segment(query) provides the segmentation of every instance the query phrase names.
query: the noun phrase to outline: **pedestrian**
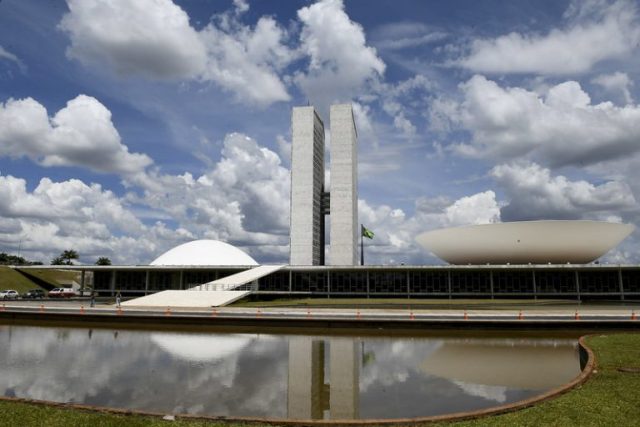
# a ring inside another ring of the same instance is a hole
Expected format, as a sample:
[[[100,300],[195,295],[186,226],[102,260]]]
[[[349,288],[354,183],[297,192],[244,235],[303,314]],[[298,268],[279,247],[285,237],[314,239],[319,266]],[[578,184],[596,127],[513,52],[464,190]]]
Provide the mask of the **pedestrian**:
[[[96,299],[95,297],[95,293],[93,290],[91,293],[90,303],[90,307],[95,307],[95,303]]]
[[[121,294],[119,291],[116,296],[116,305],[119,309],[120,308],[121,300]]]

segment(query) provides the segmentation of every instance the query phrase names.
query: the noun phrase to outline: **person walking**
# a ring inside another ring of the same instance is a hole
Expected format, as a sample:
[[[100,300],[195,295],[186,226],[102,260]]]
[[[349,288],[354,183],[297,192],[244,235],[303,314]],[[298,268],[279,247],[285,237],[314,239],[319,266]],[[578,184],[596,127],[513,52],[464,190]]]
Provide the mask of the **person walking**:
[[[95,302],[96,300],[95,293],[93,290],[91,293],[90,303],[90,307],[95,307]]]
[[[120,308],[121,304],[121,294],[119,291],[116,296],[116,307]]]

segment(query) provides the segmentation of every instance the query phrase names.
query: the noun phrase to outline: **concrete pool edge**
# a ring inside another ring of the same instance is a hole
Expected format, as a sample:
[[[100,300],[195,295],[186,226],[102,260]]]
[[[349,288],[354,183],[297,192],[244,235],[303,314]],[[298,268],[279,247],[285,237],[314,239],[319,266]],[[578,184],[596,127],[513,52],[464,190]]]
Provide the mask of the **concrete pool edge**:
[[[581,361],[584,360],[584,367],[574,379],[567,383],[530,398],[507,404],[473,411],[459,412],[434,416],[409,418],[371,419],[346,419],[324,420],[292,419],[252,417],[236,417],[181,414],[173,414],[72,403],[65,403],[32,399],[0,396],[0,401],[40,405],[54,408],[79,410],[113,415],[136,416],[144,416],[160,418],[171,416],[178,420],[206,421],[230,423],[247,423],[277,425],[307,425],[311,426],[322,425],[411,425],[421,423],[457,421],[467,420],[503,414],[527,408],[558,397],[585,383],[594,372],[596,365],[595,354],[585,341],[591,334],[581,336],[578,340],[578,346]]]

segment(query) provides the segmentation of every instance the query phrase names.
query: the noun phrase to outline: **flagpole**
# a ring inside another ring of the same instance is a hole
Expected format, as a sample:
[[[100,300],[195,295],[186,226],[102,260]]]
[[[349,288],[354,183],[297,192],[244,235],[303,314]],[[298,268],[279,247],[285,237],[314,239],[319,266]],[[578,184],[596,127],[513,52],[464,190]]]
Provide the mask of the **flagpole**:
[[[363,240],[364,236],[363,229],[363,225],[361,224],[361,262],[361,266],[365,265],[364,264],[364,251]]]

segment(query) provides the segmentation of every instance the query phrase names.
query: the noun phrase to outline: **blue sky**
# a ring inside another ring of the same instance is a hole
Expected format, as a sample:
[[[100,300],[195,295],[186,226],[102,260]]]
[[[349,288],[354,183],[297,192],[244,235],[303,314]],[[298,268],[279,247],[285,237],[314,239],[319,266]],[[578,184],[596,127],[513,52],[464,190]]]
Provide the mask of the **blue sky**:
[[[176,244],[199,238],[219,239],[238,245],[262,262],[286,262],[288,257],[290,114],[292,106],[315,104],[328,127],[328,106],[334,102],[353,102],[359,134],[359,220],[377,233],[367,252],[370,263],[433,263],[438,261],[413,241],[420,231],[449,226],[529,219],[594,219],[639,224],[640,108],[637,102],[640,65],[640,5],[633,1],[346,1],[337,0],[272,2],[262,1],[94,0],[42,1],[6,0],[0,2],[0,250],[47,262],[63,249],[75,248],[87,264],[104,255],[119,263],[146,263]],[[639,262],[637,231],[602,261]]]

